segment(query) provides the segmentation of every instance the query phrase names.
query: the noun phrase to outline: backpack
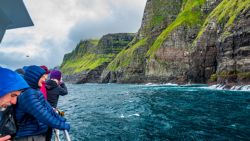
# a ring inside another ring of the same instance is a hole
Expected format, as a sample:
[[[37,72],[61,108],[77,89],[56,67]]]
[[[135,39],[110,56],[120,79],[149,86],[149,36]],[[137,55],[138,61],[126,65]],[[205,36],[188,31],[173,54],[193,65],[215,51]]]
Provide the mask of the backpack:
[[[4,111],[0,111],[0,136],[11,135],[11,136],[15,135],[16,131],[16,126],[14,118],[14,106],[11,106],[7,107]]]

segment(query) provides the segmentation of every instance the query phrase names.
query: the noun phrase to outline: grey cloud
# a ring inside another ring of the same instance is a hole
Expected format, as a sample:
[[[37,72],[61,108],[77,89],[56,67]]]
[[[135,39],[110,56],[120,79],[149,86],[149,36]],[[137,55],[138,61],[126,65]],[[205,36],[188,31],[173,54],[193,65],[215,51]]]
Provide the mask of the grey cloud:
[[[47,35],[42,35],[43,32],[30,33],[24,32],[20,37],[20,32],[17,37],[15,34],[11,34],[9,40],[3,41],[0,47],[16,47],[20,48],[30,44],[35,44],[31,46],[36,46],[45,50],[44,52],[39,53],[39,55],[26,57],[26,54],[18,53],[8,53],[0,52],[0,65],[8,67],[14,69],[33,64],[38,65],[45,65],[51,68],[57,65],[61,64],[64,54],[69,52],[74,49],[76,45],[80,40],[84,39],[95,38],[99,38],[104,35],[109,33],[132,32],[137,32],[140,26],[143,12],[143,8],[141,7],[139,8],[130,3],[128,4],[121,4],[115,0],[108,0],[104,2],[102,0],[62,0],[57,0],[53,1],[49,1],[50,6],[54,6],[58,9],[54,9],[55,11],[59,10],[66,11],[70,14],[64,14],[66,20],[72,20],[74,24],[71,29],[67,29],[68,33],[66,39],[59,41],[57,36],[52,37]],[[91,19],[87,19],[91,17],[82,17],[82,20],[74,21],[75,19],[68,17],[68,16],[76,13],[82,10],[95,12],[100,7],[96,7],[100,2],[106,3],[103,10],[109,10],[106,12],[111,14],[106,17],[101,17],[97,20]],[[43,14],[40,12],[33,16],[35,27],[36,28],[40,26],[36,26],[36,18],[41,20]],[[38,34],[42,37],[43,41],[37,40],[41,38],[35,38],[33,34]],[[41,25],[47,22],[40,22]],[[69,9],[71,8],[76,8],[73,10]],[[51,24],[52,27],[56,25]],[[63,23],[64,25],[63,21],[59,21]],[[55,13],[51,13],[52,15]]]
[[[101,16],[99,20],[87,20],[83,18],[82,20],[76,23],[70,31],[68,35],[69,39],[75,42],[78,42],[83,39],[95,38],[99,38],[104,35],[109,33],[132,32],[134,33],[137,32],[140,26],[142,18],[142,11],[140,11],[134,7],[135,8],[129,7],[123,7],[123,9],[120,8],[122,7],[114,7],[112,13],[113,14],[109,16],[111,17],[102,17]]]
[[[38,64],[39,62],[37,58],[30,57],[26,57],[26,55],[25,54],[21,54],[5,53],[0,52],[0,64],[3,66],[8,66],[8,68],[10,68],[14,70],[14,69],[24,67],[22,66],[34,64]]]
[[[19,34],[18,37],[14,38],[11,40],[4,40],[3,38],[2,44],[1,42],[0,47],[22,47],[29,42],[34,39],[33,35],[32,34],[22,33],[24,34]],[[7,35],[6,38],[9,38],[10,36],[15,37],[15,35]]]
[[[51,38],[46,38],[48,39],[45,39],[41,42],[40,46],[46,50],[42,55],[44,55],[43,63],[42,61],[41,63],[51,68],[55,66],[57,66],[61,64],[64,56],[65,52],[68,52],[72,50],[75,46],[73,42],[67,40],[59,42],[58,42]]]
[[[72,50],[73,49],[68,47],[70,46],[74,46],[72,44],[72,42],[66,41],[58,43],[54,40],[50,38],[46,38],[41,42],[39,46],[40,48],[44,48],[45,51],[40,53],[38,54],[40,55],[35,55],[19,53],[6,53],[0,52],[0,66],[5,66],[14,70],[21,67],[29,65],[45,65],[51,68],[55,67],[53,66],[59,66],[62,61],[64,54],[70,50]]]

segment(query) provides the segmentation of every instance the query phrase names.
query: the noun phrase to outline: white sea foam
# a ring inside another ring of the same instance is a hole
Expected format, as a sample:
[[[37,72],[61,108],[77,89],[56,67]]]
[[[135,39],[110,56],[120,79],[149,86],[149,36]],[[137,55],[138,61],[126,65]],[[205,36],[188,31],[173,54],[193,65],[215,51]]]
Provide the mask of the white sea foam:
[[[122,113],[120,117],[121,118],[126,118],[134,116],[139,117],[141,115],[138,113],[134,113],[136,114],[130,114],[132,115],[124,116]]]
[[[205,88],[219,90],[228,90],[237,91],[235,90],[240,91],[250,91],[250,85],[236,85],[231,87],[230,89],[226,88],[226,85],[218,84],[214,85],[212,85],[208,87],[203,87]]]
[[[148,86],[161,86],[161,84],[151,83],[148,83],[144,85]]]
[[[127,116],[129,117],[134,116],[138,116],[139,118],[140,114],[136,113],[135,114],[129,115]]]
[[[125,118],[125,117],[122,113],[120,117],[121,118]]]
[[[178,86],[178,84],[170,83],[166,83],[162,85],[171,86]]]
[[[149,86],[178,86],[178,84],[170,83],[161,84],[153,83],[147,83],[144,85]]]

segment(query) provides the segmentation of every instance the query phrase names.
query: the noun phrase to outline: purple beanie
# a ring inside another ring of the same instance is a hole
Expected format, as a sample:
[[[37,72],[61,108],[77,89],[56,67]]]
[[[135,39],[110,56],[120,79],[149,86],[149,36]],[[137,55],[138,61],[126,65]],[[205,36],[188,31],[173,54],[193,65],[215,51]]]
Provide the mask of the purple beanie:
[[[50,79],[57,79],[59,82],[61,79],[61,72],[58,70],[52,70],[50,73]]]

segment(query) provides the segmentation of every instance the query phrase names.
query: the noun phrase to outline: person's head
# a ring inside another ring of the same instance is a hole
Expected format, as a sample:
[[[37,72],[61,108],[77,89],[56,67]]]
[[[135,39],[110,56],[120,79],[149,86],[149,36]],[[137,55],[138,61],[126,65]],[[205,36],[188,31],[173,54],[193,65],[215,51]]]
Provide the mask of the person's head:
[[[25,70],[24,78],[31,88],[32,87],[34,89],[36,89],[42,86],[42,84],[46,79],[46,71],[40,67],[35,65],[31,65],[33,66],[28,66]]]
[[[16,104],[18,94],[19,96],[21,92],[24,89],[29,88],[29,86],[23,78],[17,73],[13,71],[6,68],[1,68],[0,66],[0,107],[7,107],[7,106],[12,104]]]
[[[50,72],[50,70],[44,65],[40,66],[42,68],[46,71],[45,75],[46,79],[47,79]]]
[[[61,81],[62,73],[58,70],[52,70],[50,74],[50,79],[54,79],[58,80],[59,83]]]

